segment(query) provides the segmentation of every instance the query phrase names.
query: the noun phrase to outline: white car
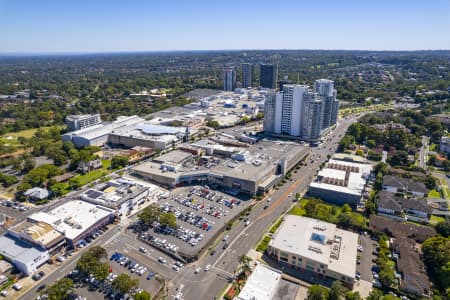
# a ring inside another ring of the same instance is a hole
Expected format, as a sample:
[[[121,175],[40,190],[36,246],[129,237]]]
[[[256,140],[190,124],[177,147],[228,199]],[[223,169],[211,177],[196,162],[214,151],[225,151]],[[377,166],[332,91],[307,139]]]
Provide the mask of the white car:
[[[195,272],[195,274],[199,273],[201,269],[200,267],[197,267],[194,272]]]
[[[165,259],[161,257],[159,257],[158,260],[159,262],[164,264],[165,262],[166,264],[166,259]]]
[[[211,265],[209,264],[203,269],[206,271],[208,271],[211,267]]]
[[[229,235],[225,235],[223,238],[223,241],[227,241],[229,237]]]
[[[2,296],[5,297],[8,295],[8,291],[4,290],[0,292],[1,297]]]

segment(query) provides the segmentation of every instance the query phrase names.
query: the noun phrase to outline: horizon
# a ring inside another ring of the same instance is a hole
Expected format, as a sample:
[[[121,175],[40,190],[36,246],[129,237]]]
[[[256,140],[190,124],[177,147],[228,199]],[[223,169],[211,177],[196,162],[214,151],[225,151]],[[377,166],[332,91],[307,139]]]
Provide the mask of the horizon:
[[[278,2],[265,0],[240,2],[236,0],[217,3],[205,0],[181,1],[177,0],[148,2],[140,0],[125,3],[117,0],[64,2],[52,0],[35,1],[19,0],[0,0],[0,26],[8,29],[0,31],[0,54],[78,54],[195,51],[233,51],[262,49],[352,51],[409,51],[450,50],[450,40],[444,37],[450,36],[450,3],[443,0],[432,0],[425,3],[419,0],[379,1],[375,3],[364,3],[354,0],[339,2],[324,0],[319,3],[303,3],[293,0]]]

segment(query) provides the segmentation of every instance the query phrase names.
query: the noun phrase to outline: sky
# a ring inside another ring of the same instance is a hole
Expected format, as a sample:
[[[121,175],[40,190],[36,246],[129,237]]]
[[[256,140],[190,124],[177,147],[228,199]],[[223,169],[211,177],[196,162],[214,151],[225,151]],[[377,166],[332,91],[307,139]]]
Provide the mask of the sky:
[[[108,52],[240,49],[339,49],[362,50],[450,50],[450,0],[444,0],[286,0],[140,0],[0,0],[0,53],[75,53]]]

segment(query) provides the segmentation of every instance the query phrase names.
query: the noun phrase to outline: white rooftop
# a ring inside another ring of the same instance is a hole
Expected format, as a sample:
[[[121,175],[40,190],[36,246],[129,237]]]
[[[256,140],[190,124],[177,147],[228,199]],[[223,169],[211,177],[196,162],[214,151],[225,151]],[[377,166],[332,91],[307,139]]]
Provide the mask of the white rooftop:
[[[247,280],[247,281],[237,298],[239,300],[271,300],[275,295],[281,279],[281,272],[267,267],[263,265],[259,264],[254,270]]]
[[[333,164],[358,168],[360,170],[357,172],[350,172],[347,186],[341,186],[333,184],[313,181],[310,185],[312,187],[327,189],[339,192],[356,195],[361,195],[364,189],[367,179],[371,172],[374,167],[370,164],[358,163],[331,159],[328,161],[328,165]],[[318,172],[318,177],[327,177],[339,179],[345,180],[345,171],[327,167],[326,167]]]
[[[324,265],[330,270],[349,277],[354,278],[356,270],[356,263],[358,239],[358,235],[352,232],[338,229],[335,224],[330,223],[310,218],[291,215],[287,215],[269,245],[277,249],[301,256]]]
[[[37,221],[45,222],[50,224],[57,230],[65,234],[66,238],[71,239],[75,239],[87,229],[89,228],[100,220],[114,213],[112,210],[102,206],[96,205],[80,200],[73,200],[75,201],[70,201],[63,204],[46,213],[44,212],[39,212],[31,215],[27,218]]]

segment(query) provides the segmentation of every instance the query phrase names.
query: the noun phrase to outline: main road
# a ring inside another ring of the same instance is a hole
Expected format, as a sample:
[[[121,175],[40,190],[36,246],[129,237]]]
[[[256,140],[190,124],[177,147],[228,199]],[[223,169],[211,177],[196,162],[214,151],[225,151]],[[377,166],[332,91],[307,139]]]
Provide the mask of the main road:
[[[224,241],[215,246],[216,253],[212,255],[207,254],[194,263],[182,269],[171,282],[172,286],[169,292],[169,299],[178,293],[182,293],[182,298],[186,300],[203,299],[214,299],[226,284],[228,279],[234,276],[234,272],[239,263],[238,259],[241,255],[246,254],[252,249],[274,221],[291,207],[296,193],[304,193],[319,169],[321,164],[328,159],[328,154],[333,154],[336,150],[339,142],[350,124],[357,119],[353,116],[342,120],[332,132],[329,138],[319,146],[311,148],[311,155],[307,160],[307,164],[296,172],[292,172],[292,179],[269,196],[273,199],[270,203],[263,201],[254,206],[248,218],[251,223],[247,226],[242,222],[235,222],[232,229],[228,232],[229,238],[227,242],[229,245],[227,249],[223,249]],[[193,271],[199,266],[203,270],[197,274]],[[211,265],[211,270],[203,271],[205,265]],[[265,204],[270,206],[264,209]]]

